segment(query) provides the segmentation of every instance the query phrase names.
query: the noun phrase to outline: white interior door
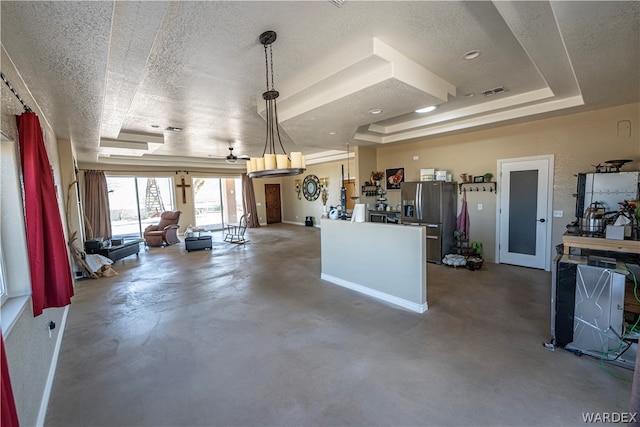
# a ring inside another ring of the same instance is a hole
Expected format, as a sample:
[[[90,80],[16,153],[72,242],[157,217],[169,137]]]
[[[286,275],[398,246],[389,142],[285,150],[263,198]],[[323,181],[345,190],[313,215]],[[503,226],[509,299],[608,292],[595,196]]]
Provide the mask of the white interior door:
[[[498,169],[500,173],[500,184],[498,214],[498,253],[496,258],[498,262],[548,270],[550,269],[550,250],[549,246],[551,229],[551,216],[550,212],[553,175],[553,156],[548,156],[531,158],[498,160]]]

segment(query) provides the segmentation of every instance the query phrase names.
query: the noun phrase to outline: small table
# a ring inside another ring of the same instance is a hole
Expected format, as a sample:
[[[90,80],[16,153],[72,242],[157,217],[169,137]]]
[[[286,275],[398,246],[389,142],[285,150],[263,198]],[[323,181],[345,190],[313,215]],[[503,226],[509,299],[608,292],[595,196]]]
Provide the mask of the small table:
[[[188,252],[195,250],[212,249],[212,239],[210,235],[201,235],[198,237],[189,237],[185,238],[185,247]]]
[[[114,262],[128,256],[139,253],[139,243],[138,239],[133,241],[128,241],[124,242],[120,245],[113,245],[109,247],[105,248],[93,249],[86,249],[86,253],[91,254],[99,254],[111,259]]]

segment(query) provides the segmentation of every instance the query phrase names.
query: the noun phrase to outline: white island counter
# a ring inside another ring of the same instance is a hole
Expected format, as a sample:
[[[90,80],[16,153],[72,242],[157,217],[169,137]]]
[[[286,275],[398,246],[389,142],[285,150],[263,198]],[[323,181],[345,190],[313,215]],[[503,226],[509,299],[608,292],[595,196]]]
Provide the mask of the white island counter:
[[[354,223],[347,221],[323,219],[321,223],[321,278],[330,282],[406,308],[419,313],[424,313],[427,309],[426,231],[424,227],[410,227],[388,224],[364,222]]]

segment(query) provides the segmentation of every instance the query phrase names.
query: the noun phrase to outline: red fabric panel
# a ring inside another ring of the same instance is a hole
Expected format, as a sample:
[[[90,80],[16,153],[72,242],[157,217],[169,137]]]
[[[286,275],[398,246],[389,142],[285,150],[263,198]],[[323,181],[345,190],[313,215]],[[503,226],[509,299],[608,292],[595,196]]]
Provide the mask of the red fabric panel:
[[[40,315],[45,308],[70,305],[73,294],[73,280],[71,274],[66,241],[61,222],[59,207],[54,186],[52,171],[45,148],[39,120],[35,113],[29,112],[17,117],[19,133],[20,149],[24,188],[26,232],[32,287],[32,299],[34,316]]]
[[[11,385],[2,336],[0,333],[0,335],[0,398],[1,402],[0,413],[0,425],[3,427],[18,427],[19,423],[12,390]]]

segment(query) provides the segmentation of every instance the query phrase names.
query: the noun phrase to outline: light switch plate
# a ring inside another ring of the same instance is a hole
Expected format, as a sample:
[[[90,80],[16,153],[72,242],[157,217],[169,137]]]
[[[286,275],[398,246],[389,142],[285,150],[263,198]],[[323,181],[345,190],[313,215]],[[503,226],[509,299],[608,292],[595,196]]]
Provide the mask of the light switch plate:
[[[478,211],[482,211],[483,209],[483,205],[482,203],[478,203],[477,208]]]

